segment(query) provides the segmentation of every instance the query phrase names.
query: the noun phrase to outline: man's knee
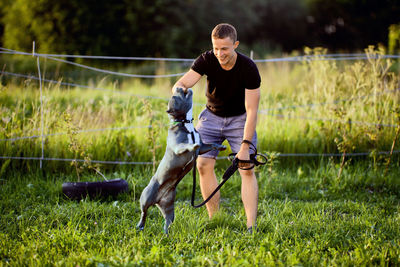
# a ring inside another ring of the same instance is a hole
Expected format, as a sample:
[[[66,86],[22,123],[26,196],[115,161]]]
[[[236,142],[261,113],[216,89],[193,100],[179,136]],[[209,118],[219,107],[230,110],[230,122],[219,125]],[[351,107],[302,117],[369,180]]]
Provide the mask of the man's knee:
[[[246,170],[239,169],[239,172],[243,180],[244,179],[253,179],[255,176],[254,169]]]
[[[197,160],[197,168],[200,174],[205,174],[214,171],[215,159],[211,158],[199,157]]]

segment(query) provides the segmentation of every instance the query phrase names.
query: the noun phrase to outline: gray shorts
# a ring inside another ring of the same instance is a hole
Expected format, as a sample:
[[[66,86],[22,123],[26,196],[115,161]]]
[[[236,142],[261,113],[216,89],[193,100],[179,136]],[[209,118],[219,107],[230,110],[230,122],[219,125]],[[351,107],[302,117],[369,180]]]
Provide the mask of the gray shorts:
[[[239,151],[243,138],[245,122],[246,122],[246,113],[238,116],[228,117],[221,117],[214,114],[206,108],[199,115],[199,119],[197,124],[196,129],[199,133],[203,143],[209,143],[222,144],[225,139],[227,140],[230,146],[233,153],[237,153]],[[213,150],[204,154],[200,155],[201,157],[214,158],[218,156],[219,151]],[[257,135],[258,134],[254,133],[252,142],[256,147],[257,143]],[[250,151],[250,153],[254,153],[254,151]]]

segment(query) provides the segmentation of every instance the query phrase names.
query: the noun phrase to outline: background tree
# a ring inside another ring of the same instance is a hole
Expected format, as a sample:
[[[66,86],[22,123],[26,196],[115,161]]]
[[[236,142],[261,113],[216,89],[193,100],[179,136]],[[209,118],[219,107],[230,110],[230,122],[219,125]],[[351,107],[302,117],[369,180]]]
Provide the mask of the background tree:
[[[217,1],[209,0],[198,1],[190,0],[155,0],[150,2],[143,0],[88,0],[84,1],[74,0],[2,0],[0,4],[0,33],[2,45],[12,49],[31,51],[32,41],[36,40],[38,51],[44,52],[131,56],[167,56],[193,57],[210,47],[210,32],[217,23],[226,22],[236,25],[241,43],[240,49],[248,52],[251,48],[261,56],[274,50],[290,51],[295,50],[302,50],[304,46],[320,46],[327,47],[332,51],[359,51],[371,44],[388,43],[388,29],[391,24],[399,24],[400,0],[334,0],[330,1],[318,0],[252,0],[248,1],[222,0]]]
[[[360,50],[372,44],[382,43],[386,45],[388,41],[388,27],[392,24],[398,23],[400,19],[400,1],[396,0],[383,0],[379,1],[371,0],[334,0],[330,1],[318,0],[307,0],[309,24],[307,28],[307,36],[309,37],[305,43],[306,45],[327,47],[333,50]]]

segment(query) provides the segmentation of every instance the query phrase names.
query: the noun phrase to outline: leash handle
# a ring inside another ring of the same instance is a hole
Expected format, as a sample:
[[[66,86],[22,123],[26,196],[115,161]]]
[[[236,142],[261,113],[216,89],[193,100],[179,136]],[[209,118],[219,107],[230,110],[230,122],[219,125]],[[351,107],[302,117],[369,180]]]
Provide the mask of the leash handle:
[[[239,159],[236,157],[237,153],[232,153],[228,155],[229,160],[233,162],[236,158],[238,161],[238,168],[242,169],[243,170],[249,170],[254,168],[255,166],[264,165],[267,163],[267,158],[264,154],[259,154],[256,147],[251,141],[244,139],[242,142],[250,145],[250,148],[254,150],[254,154],[250,154],[250,160],[243,160]],[[241,163],[244,164],[254,164],[249,167],[241,167]]]
[[[241,160],[236,157],[237,154],[236,153],[232,153],[228,155],[228,159],[233,162],[235,160],[239,161],[238,162],[238,168],[244,170],[249,170],[255,167],[255,166],[264,165],[267,163],[267,158],[265,155],[257,153],[258,154],[250,154],[250,160]],[[255,164],[249,167],[242,167],[241,168],[240,163],[251,164]]]

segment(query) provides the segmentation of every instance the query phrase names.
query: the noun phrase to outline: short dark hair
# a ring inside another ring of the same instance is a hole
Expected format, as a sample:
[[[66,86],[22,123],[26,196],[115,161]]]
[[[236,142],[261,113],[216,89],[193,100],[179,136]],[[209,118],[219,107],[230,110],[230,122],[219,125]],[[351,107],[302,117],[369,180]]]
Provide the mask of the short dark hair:
[[[235,27],[230,24],[226,23],[221,23],[214,27],[214,28],[211,35],[212,38],[221,39],[228,37],[235,42],[237,41],[237,32],[235,28]]]

